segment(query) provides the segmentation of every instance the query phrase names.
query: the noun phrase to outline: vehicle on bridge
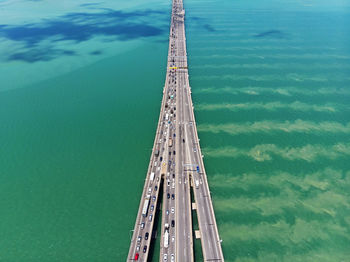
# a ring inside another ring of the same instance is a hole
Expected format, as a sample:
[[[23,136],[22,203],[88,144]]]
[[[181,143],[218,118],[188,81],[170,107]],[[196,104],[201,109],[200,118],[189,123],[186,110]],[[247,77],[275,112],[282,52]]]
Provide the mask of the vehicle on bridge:
[[[169,244],[169,228],[166,228],[165,231],[163,238],[164,242],[164,247],[167,248],[168,248]]]
[[[148,212],[149,202],[150,200],[148,196],[148,199],[145,200],[144,205],[142,211],[142,216],[145,217],[146,217]]]
[[[195,186],[198,190],[199,186],[199,180],[197,178],[195,181]]]

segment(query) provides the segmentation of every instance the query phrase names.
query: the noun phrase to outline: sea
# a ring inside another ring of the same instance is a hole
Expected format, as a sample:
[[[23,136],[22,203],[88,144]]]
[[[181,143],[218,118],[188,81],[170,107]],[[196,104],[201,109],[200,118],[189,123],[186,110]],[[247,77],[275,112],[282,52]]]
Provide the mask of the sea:
[[[0,0],[0,262],[105,262],[126,261],[131,237],[154,140],[165,78],[171,6],[171,0],[88,1]],[[224,255],[226,262],[350,262],[350,1],[343,0],[184,0],[186,15],[186,31],[190,81],[199,136]],[[200,241],[194,240],[196,261],[202,261]],[[160,261],[156,254],[151,261]]]

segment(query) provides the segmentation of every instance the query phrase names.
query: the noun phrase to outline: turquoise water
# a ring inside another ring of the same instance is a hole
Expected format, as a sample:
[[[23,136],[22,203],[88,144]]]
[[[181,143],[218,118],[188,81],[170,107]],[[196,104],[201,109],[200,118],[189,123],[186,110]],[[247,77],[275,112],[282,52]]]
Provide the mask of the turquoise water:
[[[227,261],[350,261],[350,211],[349,207],[350,107],[350,36],[347,29],[350,21],[349,8],[323,3],[301,1],[284,5],[277,1],[250,1],[246,3],[242,1],[210,1],[203,3],[192,1],[187,8],[189,17],[200,17],[207,26],[201,30],[193,23],[188,22],[191,84],[199,132],[220,233],[223,240],[223,250]]]
[[[44,1],[0,1],[0,143],[1,245],[0,261],[125,261],[155,132],[165,75],[170,1],[135,1],[107,1],[100,3],[77,2],[49,4]],[[349,4],[344,1],[239,1],[218,0],[212,1],[187,0],[185,4],[190,76],[198,128],[224,253],[226,261],[329,261],[333,262],[350,261],[350,198],[349,194],[350,178],[350,36],[348,27],[350,23]]]

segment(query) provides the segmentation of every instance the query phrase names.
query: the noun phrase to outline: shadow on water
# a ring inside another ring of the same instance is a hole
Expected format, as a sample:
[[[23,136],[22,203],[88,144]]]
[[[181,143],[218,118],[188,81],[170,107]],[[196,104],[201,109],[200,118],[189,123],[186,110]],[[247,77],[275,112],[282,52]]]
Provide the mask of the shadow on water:
[[[191,209],[192,213],[192,234],[194,246],[193,247],[194,257],[194,261],[203,261],[203,258],[201,241],[200,239],[196,239],[195,232],[195,231],[200,229],[199,228],[197,213],[196,210]],[[193,187],[190,187],[191,201],[191,203],[195,203],[194,193],[193,191]]]
[[[160,224],[162,211],[161,209],[163,198],[163,191],[164,179],[162,178],[160,183],[158,197],[157,205],[154,223],[152,235],[151,233],[151,237],[152,236],[149,249],[148,262],[152,262],[159,261],[160,240],[161,232],[161,222]]]

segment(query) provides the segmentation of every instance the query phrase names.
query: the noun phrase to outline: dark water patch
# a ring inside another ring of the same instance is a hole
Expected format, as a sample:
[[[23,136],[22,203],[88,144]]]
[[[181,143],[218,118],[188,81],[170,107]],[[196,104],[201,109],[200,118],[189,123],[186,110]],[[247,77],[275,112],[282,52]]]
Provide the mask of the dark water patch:
[[[66,41],[73,41],[78,43],[90,40],[94,37],[101,36],[112,37],[113,40],[127,41],[144,37],[151,37],[160,35],[165,32],[163,26],[156,26],[152,24],[148,24],[145,19],[151,22],[155,16],[166,17],[166,12],[159,10],[144,10],[128,12],[110,9],[105,9],[101,12],[95,13],[84,13],[80,12],[70,13],[54,18],[44,20],[38,23],[30,23],[19,25],[0,25],[0,37],[19,42],[24,43],[27,50],[19,52],[19,54],[10,55],[8,59],[21,59],[28,62],[43,61],[47,61],[53,59],[59,55],[58,51],[53,54],[40,55],[38,50],[43,48],[40,45],[44,40],[46,45],[54,46],[57,42]],[[63,51],[61,54],[66,55]],[[111,39],[106,40],[111,42]]]
[[[155,40],[154,41],[154,42],[161,43],[168,43],[169,42],[168,39],[157,39]]]
[[[31,49],[28,49],[28,51],[20,52],[12,54],[6,59],[9,61],[22,61],[30,63],[32,63],[40,61],[49,61],[59,57],[66,56],[75,56],[78,54],[74,51],[70,50],[65,50],[50,48],[35,48]]]
[[[273,38],[282,39],[286,37],[284,33],[282,31],[278,30],[267,30],[269,31],[265,31],[254,35],[255,38]]]
[[[84,14],[80,13],[67,15],[60,19],[47,21],[43,24],[27,24],[19,26],[2,26],[1,31],[1,36],[11,40],[24,42],[28,47],[32,47],[44,40],[52,38],[51,42],[65,41],[69,40],[79,42],[87,41],[93,37],[101,35],[108,36],[114,36],[121,40],[126,40],[135,39],[141,37],[147,37],[159,35],[163,33],[163,30],[157,27],[140,23],[141,24],[132,23],[134,24],[124,23],[120,21],[125,19],[126,14],[122,13],[118,16],[119,12],[115,11],[116,17],[114,21],[103,22],[103,19],[113,18],[110,12],[103,16],[95,14]],[[97,25],[94,21],[101,19]]]
[[[103,53],[102,50],[96,50],[89,53],[92,55],[101,55]]]
[[[216,29],[213,27],[212,22],[208,19],[202,16],[198,16],[188,15],[186,19],[188,22],[186,25],[187,29],[190,34],[192,30],[199,32],[198,31],[198,29],[205,29],[206,32],[210,32],[212,33],[216,32]],[[208,22],[210,21],[210,23]]]
[[[33,63],[39,61],[49,61],[63,55],[74,55],[73,51],[65,51],[55,48],[58,42],[65,41],[73,41],[78,43],[87,41],[95,37],[102,36],[106,37],[103,41],[126,41],[146,37],[153,37],[161,35],[166,31],[164,25],[155,26],[152,22],[155,17],[159,17],[161,22],[163,16],[166,17],[167,13],[161,10],[141,10],[128,12],[104,8],[101,12],[91,13],[76,12],[67,14],[54,18],[47,19],[37,23],[30,23],[19,25],[0,25],[0,37],[25,44],[24,46],[13,53],[8,55],[7,60],[19,60]]]
[[[211,25],[207,24],[203,25],[203,26],[207,31],[211,32],[215,32],[216,31]]]
[[[88,3],[80,4],[80,7],[90,7],[99,5],[103,3],[104,2],[97,2],[93,3]]]

